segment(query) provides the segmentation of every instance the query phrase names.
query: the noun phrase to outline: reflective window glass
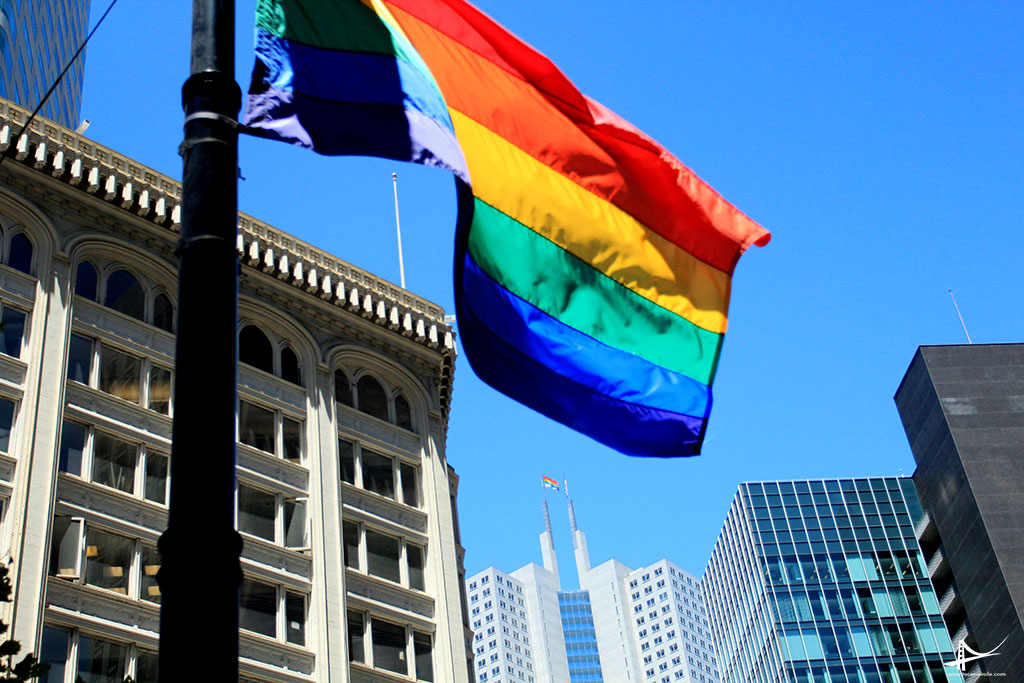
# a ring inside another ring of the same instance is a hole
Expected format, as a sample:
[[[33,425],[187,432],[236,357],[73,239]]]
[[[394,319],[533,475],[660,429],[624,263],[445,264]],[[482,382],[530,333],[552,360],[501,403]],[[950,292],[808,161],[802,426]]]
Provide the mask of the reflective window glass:
[[[134,403],[140,403],[141,387],[141,359],[135,357],[106,346],[101,346],[99,389],[105,392]]]
[[[346,567],[350,567],[355,569],[359,569],[359,546],[360,538],[359,525],[353,522],[345,521],[343,523],[344,551],[344,562]]]
[[[282,456],[287,460],[297,463],[301,463],[302,459],[302,423],[296,420],[286,417],[282,418],[282,441],[283,451]]]
[[[416,667],[416,679],[421,681],[434,682],[434,677],[432,659],[432,648],[431,637],[428,633],[414,632],[413,636],[415,661]]]
[[[78,645],[77,670],[77,680],[83,683],[122,683],[125,673],[125,666],[127,647],[123,645],[102,640],[84,635],[80,635]]]
[[[32,244],[28,237],[22,233],[14,235],[11,239],[8,260],[8,265],[18,271],[31,275],[31,269],[33,250]]]
[[[265,334],[257,326],[249,325],[241,330],[239,337],[239,361],[269,373],[273,373],[273,351],[271,343]]]
[[[254,632],[271,637],[276,637],[277,590],[274,586],[261,583],[246,577],[242,580],[239,619],[239,627]]]
[[[274,424],[274,412],[245,401],[239,401],[239,442],[270,453],[275,453]]]
[[[358,409],[363,412],[383,420],[388,420],[388,406],[387,397],[381,384],[371,375],[364,375],[357,382]]]
[[[365,531],[368,565],[368,573],[396,582],[400,582],[400,544],[399,539],[368,529]]]
[[[339,439],[339,455],[341,474],[341,480],[351,484],[355,483],[355,467],[354,444],[343,439]]]
[[[134,275],[125,270],[117,270],[109,275],[107,279],[106,290],[104,301],[104,305],[112,309],[139,320],[144,320],[145,294],[142,286]]]
[[[89,384],[92,355],[92,340],[72,333],[69,341],[67,373],[67,379],[84,384]]]
[[[64,421],[62,427],[58,458],[58,467],[59,471],[81,476],[82,456],[84,448],[86,430],[85,426],[74,422]]]
[[[166,294],[160,293],[154,299],[153,324],[156,327],[167,332],[173,332],[174,316],[174,309],[170,299]]]
[[[8,399],[0,398],[0,452],[5,453],[9,452],[10,442],[10,437],[14,419],[15,403]]]
[[[137,447],[133,444],[126,442],[102,432],[95,432],[94,439],[92,465],[92,481],[107,486],[129,493],[134,492],[134,484],[137,453]]]
[[[289,382],[301,386],[301,377],[299,363],[298,359],[294,351],[288,347],[284,347],[281,351],[281,378]]]
[[[406,644],[405,627],[373,618],[371,622],[373,657],[373,663],[376,668],[380,668],[404,675],[408,671],[405,654]]]
[[[390,498],[395,498],[395,487],[393,467],[393,462],[391,458],[362,449],[362,484],[365,489]]]
[[[77,266],[74,293],[79,296],[96,302],[97,292],[97,272],[94,266],[88,261],[83,261]]]
[[[349,406],[353,406],[352,399],[352,390],[347,375],[340,369],[335,371],[334,376],[334,384],[335,398],[336,402]]]
[[[424,568],[425,566],[424,549],[419,546],[411,544],[406,544],[406,550],[408,567],[409,587],[420,590],[425,590]]]
[[[149,375],[148,400],[148,408],[162,414],[169,414],[169,409],[171,394],[171,370],[155,365],[151,365]]]
[[[287,642],[301,646],[305,646],[305,623],[306,619],[305,596],[289,591],[286,594],[286,615],[287,631],[286,636]]]
[[[26,314],[13,308],[4,306],[0,320],[0,353],[20,359],[26,318]]]
[[[157,581],[157,576],[161,563],[159,553],[156,546],[142,544],[141,561],[142,569],[141,574],[140,597],[145,600],[156,603],[161,603],[160,588]]]
[[[359,612],[347,611],[347,624],[348,644],[349,660],[361,663],[365,662],[364,629],[365,629],[363,615]]]
[[[275,527],[276,499],[275,495],[243,484],[238,484],[238,530],[271,541],[275,541]]]
[[[415,507],[419,505],[418,478],[418,468],[401,462],[400,469],[403,497],[403,502],[407,505]]]
[[[413,429],[411,409],[409,403],[401,393],[395,396],[395,410],[396,418],[395,425],[411,431]]]
[[[166,495],[168,471],[168,457],[163,454],[150,450],[146,454],[146,462],[145,499],[162,504],[166,503]]]
[[[40,683],[63,683],[66,672],[70,632],[64,629],[44,625],[39,654],[39,662],[51,665],[48,673],[36,679]]]
[[[133,551],[133,540],[92,527],[86,527],[85,580],[86,584],[103,588],[126,595],[129,583],[129,576]]]

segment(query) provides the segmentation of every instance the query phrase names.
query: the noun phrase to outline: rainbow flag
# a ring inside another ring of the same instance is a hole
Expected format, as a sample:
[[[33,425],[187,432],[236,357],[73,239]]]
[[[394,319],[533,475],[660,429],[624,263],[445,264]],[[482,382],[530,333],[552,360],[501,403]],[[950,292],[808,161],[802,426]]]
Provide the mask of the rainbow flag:
[[[559,485],[558,481],[546,476],[542,476],[542,486],[546,488],[550,488],[555,490],[559,490]]]
[[[750,245],[765,245],[771,236],[720,196],[657,143],[601,105],[581,94],[550,61],[463,0],[261,0],[257,12],[257,61],[244,121],[255,134],[300,144],[326,154],[366,154],[441,166],[456,174],[460,209],[456,239],[455,287],[459,334],[471,365],[483,380],[525,405],[630,455],[675,456],[699,454],[712,402],[711,388],[726,327],[732,275],[739,257]]]

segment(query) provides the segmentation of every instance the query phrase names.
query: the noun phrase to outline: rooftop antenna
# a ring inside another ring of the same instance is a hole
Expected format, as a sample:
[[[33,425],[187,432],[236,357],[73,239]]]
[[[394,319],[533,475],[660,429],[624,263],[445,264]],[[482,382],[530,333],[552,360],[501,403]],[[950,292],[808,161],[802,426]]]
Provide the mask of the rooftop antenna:
[[[958,306],[954,295],[951,288],[948,288],[948,290],[959,318],[969,345],[973,343],[972,342],[963,319],[962,315]]]
[[[395,205],[396,225],[401,285],[402,289],[406,289],[402,243],[400,225],[397,186],[397,174],[393,172],[392,176],[394,192]]]

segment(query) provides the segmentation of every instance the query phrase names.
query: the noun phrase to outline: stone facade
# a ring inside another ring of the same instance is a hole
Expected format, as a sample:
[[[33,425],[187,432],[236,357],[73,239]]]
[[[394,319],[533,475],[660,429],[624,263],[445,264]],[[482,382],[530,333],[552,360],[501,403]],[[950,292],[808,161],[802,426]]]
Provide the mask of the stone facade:
[[[469,681],[468,627],[462,590],[464,572],[456,505],[458,479],[446,459],[445,447],[455,348],[442,308],[249,216],[239,214],[238,524],[244,538],[240,674],[245,681]],[[54,664],[50,682],[90,672],[96,680],[154,680],[160,603],[156,541],[166,525],[172,401],[179,183],[47,120],[36,120],[27,134],[15,139],[29,112],[0,99],[0,150],[11,154],[0,168],[0,402],[0,552],[11,560],[16,599],[6,612],[16,638]],[[202,615],[196,615],[196,643],[202,643]],[[201,549],[197,549],[196,581],[202,581]]]

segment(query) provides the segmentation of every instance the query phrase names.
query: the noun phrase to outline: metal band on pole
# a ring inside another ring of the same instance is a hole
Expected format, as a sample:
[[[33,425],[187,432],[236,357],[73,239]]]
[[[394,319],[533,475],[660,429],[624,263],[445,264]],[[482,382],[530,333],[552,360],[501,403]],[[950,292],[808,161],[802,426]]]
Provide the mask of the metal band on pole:
[[[177,313],[169,524],[159,543],[162,564],[158,577],[161,593],[159,680],[163,683],[197,680],[238,681],[238,634],[241,538],[234,528],[237,276],[237,119],[242,95],[234,79],[234,0],[193,0],[191,74],[181,92],[185,114],[183,154],[184,163],[179,254],[179,296]]]

